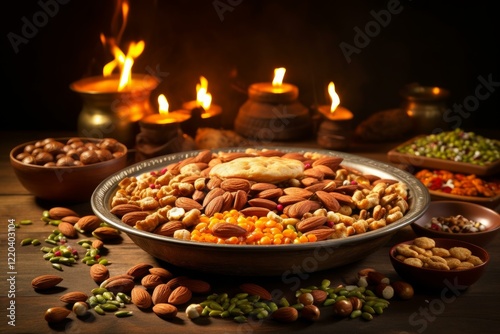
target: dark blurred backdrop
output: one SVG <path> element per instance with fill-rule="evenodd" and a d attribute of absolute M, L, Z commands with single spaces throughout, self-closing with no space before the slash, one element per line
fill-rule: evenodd
<path fill-rule="evenodd" d="M 307 106 L 329 103 L 326 86 L 334 80 L 343 105 L 353 111 L 357 123 L 374 112 L 399 106 L 402 101 L 399 91 L 404 85 L 415 82 L 425 85 L 437 85 L 451 90 L 448 106 L 465 105 L 468 112 L 461 115 L 463 128 L 498 128 L 497 117 L 499 103 L 500 75 L 498 67 L 499 19 L 493 1 L 400 1 L 248 0 L 130 0 L 129 21 L 124 32 L 121 46 L 124 50 L 130 41 L 145 40 L 146 48 L 133 67 L 135 73 L 154 72 L 162 80 L 153 96 L 163 93 L 168 97 L 172 111 L 183 102 L 195 99 L 195 87 L 201 75 L 207 78 L 214 102 L 224 107 L 223 127 L 230 128 L 240 105 L 246 100 L 246 87 L 253 82 L 272 81 L 274 67 L 286 67 L 285 81 L 299 86 L 301 103 Z M 80 97 L 68 88 L 71 83 L 86 76 L 99 75 L 103 65 L 111 59 L 111 53 L 101 45 L 99 34 L 116 34 L 116 27 L 112 23 L 116 2 L 99 0 L 51 0 L 29 1 L 5 1 L 2 10 L 2 99 L 3 103 L 1 129 L 6 130 L 74 130 L 81 107 Z M 28 28 L 35 23 L 35 30 Z"/>

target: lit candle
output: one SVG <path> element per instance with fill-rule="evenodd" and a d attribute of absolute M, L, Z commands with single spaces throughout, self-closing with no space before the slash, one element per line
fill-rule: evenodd
<path fill-rule="evenodd" d="M 147 116 L 141 120 L 142 125 L 151 126 L 151 125 L 155 126 L 156 125 L 160 126 L 164 125 L 167 126 L 170 124 L 177 125 L 189 119 L 190 115 L 180 111 L 168 112 L 169 105 L 165 95 L 161 94 L 158 97 L 159 113 L 153 114 Z"/>
<path fill-rule="evenodd" d="M 329 94 L 331 98 L 332 102 L 330 106 L 324 105 L 319 106 L 318 109 L 327 119 L 334 121 L 347 121 L 352 120 L 353 116 L 352 112 L 345 108 L 340 105 L 340 99 L 338 95 L 335 90 L 335 86 L 333 82 L 330 82 L 328 89 Z"/>
<path fill-rule="evenodd" d="M 200 79 L 200 83 L 196 85 L 196 100 L 187 102 L 182 105 L 183 109 L 190 112 L 200 107 L 200 117 L 203 119 L 207 119 L 219 115 L 222 111 L 221 107 L 212 103 L 212 95 L 208 91 L 208 82 L 205 77 L 201 76 Z"/>
<path fill-rule="evenodd" d="M 352 134 L 352 122 L 353 116 L 352 112 L 340 105 L 340 99 L 338 95 L 335 91 L 335 87 L 332 81 L 328 86 L 328 91 L 332 101 L 330 106 L 322 105 L 318 107 L 318 111 L 324 116 L 324 120 L 320 125 L 318 130 L 317 139 L 318 144 L 323 147 L 329 149 L 344 149 L 349 147 Z"/>
<path fill-rule="evenodd" d="M 263 102 L 276 103 L 280 103 L 289 102 L 296 99 L 298 96 L 298 87 L 292 84 L 287 83 L 283 83 L 283 80 L 286 69 L 282 67 L 280 68 L 276 68 L 274 72 L 274 77 L 272 82 L 261 82 L 250 85 L 248 91 L 251 98 L 254 98 Z"/>

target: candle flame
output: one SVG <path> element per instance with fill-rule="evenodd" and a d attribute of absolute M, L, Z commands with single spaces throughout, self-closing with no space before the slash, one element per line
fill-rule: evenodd
<path fill-rule="evenodd" d="M 274 78 L 272 82 L 272 85 L 275 86 L 281 86 L 283 81 L 283 80 L 286 70 L 286 69 L 282 67 L 280 68 L 276 68 L 274 71 Z"/>
<path fill-rule="evenodd" d="M 169 110 L 169 104 L 164 94 L 160 94 L 158 97 L 159 113 L 162 114 L 168 114 Z"/>
<path fill-rule="evenodd" d="M 212 97 L 210 93 L 208 93 L 208 82 L 206 78 L 202 76 L 200 78 L 200 83 L 196 85 L 197 97 L 197 104 L 204 108 L 202 109 L 208 110 L 210 107 L 212 99 Z"/>
<path fill-rule="evenodd" d="M 134 42 L 130 43 L 126 54 L 120 49 L 118 45 L 121 35 L 126 24 L 129 10 L 129 6 L 127 1 L 124 1 L 121 6 L 123 19 L 123 24 L 118 38 L 107 37 L 102 34 L 100 36 L 101 41 L 104 46 L 108 46 L 114 58 L 114 59 L 103 66 L 103 76 L 110 76 L 117 67 L 120 73 L 120 79 L 118 89 L 119 92 L 132 83 L 132 68 L 135 59 L 139 57 L 143 51 L 145 47 L 144 41 Z"/>
<path fill-rule="evenodd" d="M 328 86 L 328 92 L 330 96 L 332 101 L 330 111 L 331 113 L 335 113 L 334 112 L 340 103 L 340 99 L 338 95 L 335 90 L 335 86 L 333 82 L 330 82 Z"/>

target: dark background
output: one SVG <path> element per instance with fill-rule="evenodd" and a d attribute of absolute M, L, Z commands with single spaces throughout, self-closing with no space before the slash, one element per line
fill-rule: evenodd
<path fill-rule="evenodd" d="M 448 106 L 474 100 L 480 77 L 500 83 L 498 67 L 499 19 L 492 1 L 401 1 L 402 11 L 390 17 L 390 22 L 373 35 L 359 53 L 353 53 L 349 63 L 339 45 L 343 42 L 355 46 L 356 27 L 364 31 L 367 24 L 375 24 L 374 12 L 386 11 L 391 1 L 377 1 L 215 0 L 130 0 L 129 20 L 120 46 L 124 50 L 130 41 L 144 40 L 147 46 L 133 67 L 135 73 L 153 72 L 162 80 L 151 100 L 161 93 L 167 95 L 173 111 L 183 102 L 195 99 L 195 87 L 201 75 L 207 77 L 214 102 L 224 107 L 224 128 L 231 128 L 239 107 L 246 99 L 246 87 L 253 82 L 272 81 L 274 67 L 284 66 L 287 70 L 284 81 L 298 85 L 300 92 L 299 100 L 305 105 L 329 104 L 326 87 L 330 81 L 335 82 L 342 105 L 352 110 L 358 123 L 374 112 L 399 106 L 403 101 L 398 92 L 404 85 L 415 82 L 425 85 L 437 85 L 451 90 Z M 116 28 L 112 23 L 116 2 L 99 0 L 42 0 L 38 1 L 10 1 L 3 4 L 1 24 L 2 30 L 2 115 L 1 130 L 76 130 L 77 117 L 81 109 L 81 98 L 68 88 L 71 83 L 87 76 L 100 75 L 103 65 L 111 59 L 110 53 L 101 45 L 99 34 L 116 35 Z M 496 130 L 500 84 L 491 88 L 491 94 L 472 109 L 459 125 L 465 129 L 484 128 Z M 26 19 L 31 23 L 44 4 L 55 6 L 48 18 L 27 41 L 14 48 L 8 36 L 21 35 Z M 214 4 L 225 4 L 226 10 L 216 10 Z"/>

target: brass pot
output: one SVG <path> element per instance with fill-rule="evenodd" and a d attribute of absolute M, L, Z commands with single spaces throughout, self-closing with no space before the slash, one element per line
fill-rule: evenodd
<path fill-rule="evenodd" d="M 152 76 L 136 74 L 132 76 L 132 84 L 119 92 L 118 89 L 119 75 L 105 77 L 99 76 L 82 79 L 71 84 L 70 87 L 75 92 L 79 93 L 83 101 L 83 106 L 78 118 L 78 131 L 79 135 L 85 137 L 100 138 L 111 137 L 125 144 L 128 148 L 132 148 L 135 143 L 135 138 L 139 131 L 138 121 L 144 117 L 154 112 L 150 102 L 150 96 L 152 91 L 157 87 L 158 81 Z"/>

